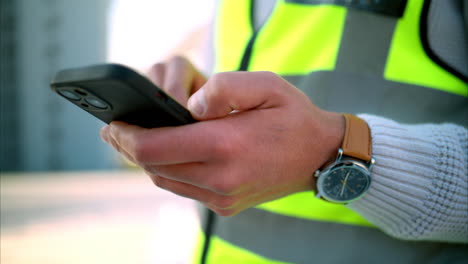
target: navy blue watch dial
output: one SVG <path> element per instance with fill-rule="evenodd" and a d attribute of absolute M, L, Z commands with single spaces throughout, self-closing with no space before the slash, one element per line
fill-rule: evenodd
<path fill-rule="evenodd" d="M 370 178 L 367 172 L 361 169 L 354 166 L 341 166 L 341 167 L 333 169 L 325 176 L 322 183 L 323 195 L 326 199 L 337 201 L 342 201 L 344 202 L 353 200 L 358 198 L 368 189 L 370 182 Z"/>

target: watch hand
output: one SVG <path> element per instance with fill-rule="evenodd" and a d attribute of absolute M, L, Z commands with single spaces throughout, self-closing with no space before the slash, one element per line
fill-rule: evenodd
<path fill-rule="evenodd" d="M 347 171 L 349 172 L 347 173 L 344 180 L 342 181 L 343 185 L 341 189 L 340 196 L 342 196 L 344 192 L 344 190 L 346 186 L 347 180 L 351 171 Z"/>

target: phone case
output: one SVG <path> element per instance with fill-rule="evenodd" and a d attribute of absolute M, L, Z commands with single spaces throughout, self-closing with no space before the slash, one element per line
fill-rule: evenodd
<path fill-rule="evenodd" d="M 147 128 L 184 125 L 197 121 L 191 116 L 190 112 L 146 78 L 136 72 L 125 66 L 117 64 L 103 64 L 99 65 L 63 70 L 57 73 L 51 82 L 50 87 L 58 94 L 99 119 L 107 123 L 114 121 L 121 121 Z"/>

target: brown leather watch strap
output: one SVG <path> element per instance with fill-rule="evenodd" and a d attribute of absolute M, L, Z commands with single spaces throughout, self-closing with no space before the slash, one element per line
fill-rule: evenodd
<path fill-rule="evenodd" d="M 343 155 L 349 156 L 369 162 L 371 159 L 371 137 L 370 130 L 366 122 L 360 118 L 354 115 L 350 114 L 343 114 L 346 122 L 346 128 L 343 143 L 342 145 Z"/>

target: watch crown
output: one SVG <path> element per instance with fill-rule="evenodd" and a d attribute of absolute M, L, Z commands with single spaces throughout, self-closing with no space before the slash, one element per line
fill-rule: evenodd
<path fill-rule="evenodd" d="M 318 177 L 320 175 L 321 171 L 320 170 L 316 170 L 314 174 L 315 177 Z"/>

